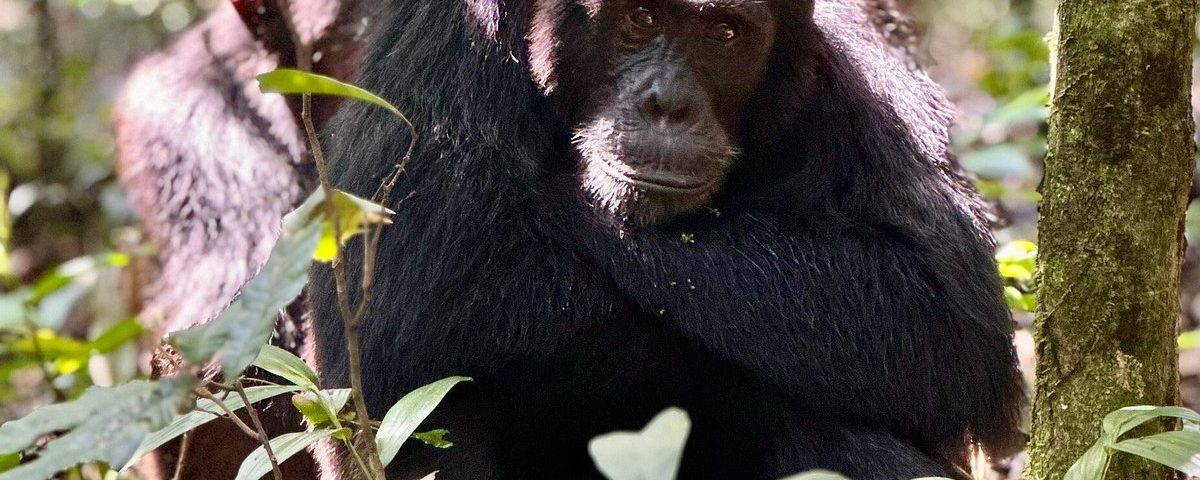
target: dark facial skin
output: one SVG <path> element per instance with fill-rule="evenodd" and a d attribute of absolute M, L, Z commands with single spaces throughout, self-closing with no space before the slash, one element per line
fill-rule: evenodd
<path fill-rule="evenodd" d="M 596 82 L 586 97 L 589 105 L 579 111 L 574 141 L 583 159 L 582 180 L 586 189 L 602 208 L 637 225 L 652 225 L 705 205 L 721 184 L 738 151 L 736 126 L 746 103 L 762 81 L 776 34 L 776 20 L 767 3 L 757 0 L 697 1 L 693 0 L 599 1 L 587 7 L 598 31 L 607 32 L 608 79 Z"/>

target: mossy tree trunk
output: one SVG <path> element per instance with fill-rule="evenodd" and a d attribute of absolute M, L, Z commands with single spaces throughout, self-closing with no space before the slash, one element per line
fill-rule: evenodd
<path fill-rule="evenodd" d="M 1189 101 L 1193 41 L 1197 9 L 1196 0 L 1060 0 L 1051 49 L 1056 51 L 1049 138 L 1040 225 L 1040 288 L 1036 330 L 1038 361 L 1029 478 L 1058 480 L 1097 438 L 1103 415 L 1127 405 L 1172 405 L 1178 402 L 1176 334 L 1178 282 L 1183 249 L 1182 231 L 1194 151 Z M 1128 455 L 1115 455 L 1107 479 L 1173 479 L 1173 472 Z"/>

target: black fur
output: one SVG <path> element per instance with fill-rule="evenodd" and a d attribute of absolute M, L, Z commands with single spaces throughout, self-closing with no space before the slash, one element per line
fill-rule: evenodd
<path fill-rule="evenodd" d="M 358 84 L 393 101 L 412 118 L 421 133 L 418 149 L 396 193 L 398 214 L 381 241 L 378 280 L 362 330 L 367 399 L 375 419 L 407 391 L 448 375 L 470 375 L 477 381 L 454 391 L 425 426 L 449 429 L 454 448 L 443 451 L 410 444 L 393 464 L 389 478 L 419 478 L 437 469 L 441 480 L 498 478 L 599 478 L 586 454 L 586 440 L 605 431 L 637 428 L 663 407 L 679 404 L 695 421 L 681 478 L 771 479 L 813 468 L 830 468 L 862 480 L 954 474 L 974 441 L 995 454 L 1008 454 L 1021 443 L 1016 425 L 1023 396 L 1010 344 L 1012 329 L 975 197 L 954 174 L 945 157 L 945 101 L 921 74 L 906 70 L 856 0 L 817 0 L 815 32 L 783 34 L 768 78 L 741 125 L 745 151 L 710 211 L 680 217 L 655 229 L 630 229 L 606 218 L 580 189 L 577 162 L 557 93 L 546 96 L 530 74 L 528 40 L 535 9 L 534 1 L 451 0 L 441 1 L 381 1 L 378 34 L 367 50 Z M 354 103 L 335 116 L 326 137 L 337 186 L 368 197 L 409 145 L 405 127 L 379 108 Z M 337 314 L 332 272 L 322 265 L 314 270 L 315 357 L 327 387 L 348 385 L 343 329 Z M 557 27 L 562 38 L 587 38 L 570 2 Z M 359 272 L 360 244 L 352 242 L 347 271 Z M 566 41 L 558 69 L 578 67 L 573 60 Z M 779 2 L 777 12 L 804 11 L 803 2 Z M 798 17 L 782 21 L 783 30 L 804 24 Z M 339 462 L 326 458 L 331 479 Z"/>

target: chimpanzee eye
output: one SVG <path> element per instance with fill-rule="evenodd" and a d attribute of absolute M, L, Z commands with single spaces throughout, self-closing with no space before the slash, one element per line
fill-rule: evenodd
<path fill-rule="evenodd" d="M 709 35 L 712 39 L 723 42 L 728 42 L 736 39 L 739 33 L 737 27 L 734 23 L 726 21 L 719 21 L 714 23 L 710 26 Z"/>
<path fill-rule="evenodd" d="M 643 6 L 644 7 L 638 7 L 629 13 L 628 20 L 637 27 L 645 29 L 653 29 L 658 27 L 657 19 L 653 11 L 648 8 Z"/>

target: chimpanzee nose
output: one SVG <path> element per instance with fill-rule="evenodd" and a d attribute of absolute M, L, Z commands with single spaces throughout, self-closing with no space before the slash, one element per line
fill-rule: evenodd
<path fill-rule="evenodd" d="M 658 124 L 664 127 L 676 127 L 687 124 L 691 119 L 693 109 L 691 100 L 685 91 L 677 85 L 671 85 L 672 82 L 655 81 L 643 96 L 640 106 L 640 110 L 647 120 Z"/>

